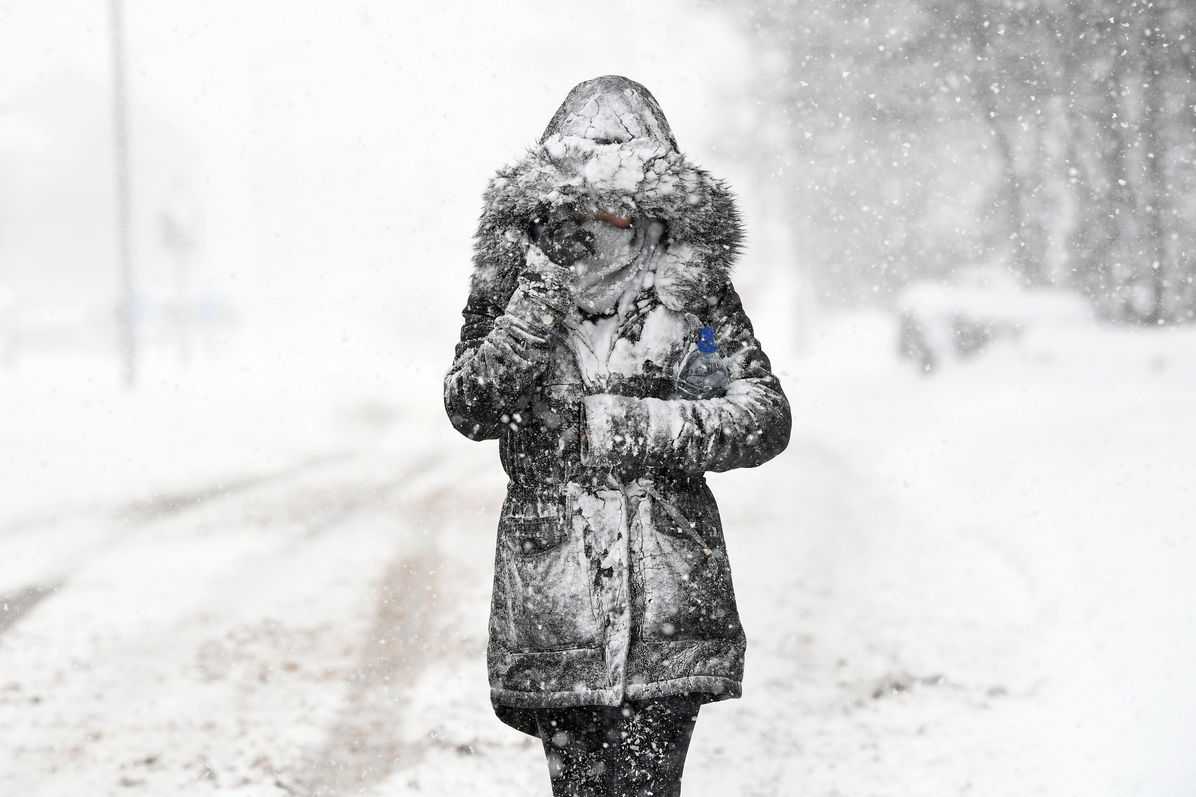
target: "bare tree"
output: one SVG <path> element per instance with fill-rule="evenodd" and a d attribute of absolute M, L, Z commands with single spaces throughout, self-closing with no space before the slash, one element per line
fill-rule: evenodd
<path fill-rule="evenodd" d="M 1107 317 L 1153 325 L 1196 317 L 1196 226 L 1191 223 L 1196 206 L 1196 10 L 1182 0 L 861 0 L 780 6 L 764 4 L 741 18 L 782 66 L 763 99 L 775 122 L 787 131 L 787 180 L 808 257 L 815 258 L 824 292 L 850 299 L 884 293 L 912 278 L 939 276 L 961 265 L 1002 263 L 1027 284 L 1056 284 L 1080 288 Z"/>

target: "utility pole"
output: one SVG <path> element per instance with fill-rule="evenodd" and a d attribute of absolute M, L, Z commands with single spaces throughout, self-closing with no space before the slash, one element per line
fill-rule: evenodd
<path fill-rule="evenodd" d="M 128 387 L 134 387 L 137 377 L 137 362 L 135 304 L 132 261 L 127 92 L 125 77 L 125 60 L 122 0 L 110 0 L 110 13 L 113 67 L 116 183 L 117 191 L 117 238 L 119 258 L 119 281 L 120 291 L 117 309 L 118 341 L 123 357 L 124 381 Z"/>

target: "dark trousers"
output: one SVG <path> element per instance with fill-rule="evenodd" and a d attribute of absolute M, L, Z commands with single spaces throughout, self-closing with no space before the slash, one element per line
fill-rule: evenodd
<path fill-rule="evenodd" d="M 682 771 L 700 704 L 699 699 L 690 695 L 624 703 L 620 707 L 592 706 L 540 710 L 536 712 L 539 733 L 547 756 L 554 797 L 679 797 Z"/>

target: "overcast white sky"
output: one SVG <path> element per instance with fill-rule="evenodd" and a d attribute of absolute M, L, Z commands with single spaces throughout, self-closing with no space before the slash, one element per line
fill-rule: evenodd
<path fill-rule="evenodd" d="M 200 3 L 135 1 L 124 4 L 133 123 L 134 215 L 139 234 L 138 276 L 147 287 L 169 284 L 169 263 L 153 252 L 165 184 L 181 181 L 194 187 L 202 213 L 203 244 L 196 256 L 196 284 L 234 295 L 272 323 L 302 312 L 319 327 L 348 318 L 386 323 L 416 296 L 438 322 L 444 301 L 458 306 L 464 295 L 470 244 L 483 186 L 493 170 L 532 143 L 572 84 L 600 74 L 620 72 L 647 85 L 662 103 L 684 151 L 735 184 L 738 164 L 722 161 L 717 141 L 728 107 L 750 79 L 753 56 L 738 33 L 721 17 L 681 3 L 612 2 L 601 6 L 551 3 Z M 31 146 L 13 102 L 66 73 L 87 78 L 103 93 L 111 83 L 109 4 L 100 0 L 58 0 L 46 3 L 0 2 L 0 112 L 11 133 L 0 139 L 0 155 L 34 163 L 57 155 Z M 111 118 L 80 119 L 88 137 L 106 158 L 111 140 Z M 106 185 L 111 165 L 100 163 L 92 178 Z M 107 275 L 112 265 L 99 258 L 85 267 Z M 108 202 L 91 204 L 107 230 Z M 5 263 L 10 279 L 25 263 Z M 163 145 L 157 140 L 179 136 L 183 143 Z M 457 306 L 446 315 L 455 325 Z"/>

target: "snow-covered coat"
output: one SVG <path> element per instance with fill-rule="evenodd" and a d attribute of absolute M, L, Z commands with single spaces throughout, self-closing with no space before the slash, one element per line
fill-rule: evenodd
<path fill-rule="evenodd" d="M 784 450 L 790 436 L 790 409 L 727 274 L 743 237 L 729 190 L 679 153 L 663 114 L 647 89 L 624 78 L 610 76 L 582 83 L 572 91 L 534 149 L 493 178 L 485 194 L 474 254 L 474 271 L 456 356 L 444 384 L 445 408 L 455 428 L 473 440 L 498 439 L 501 462 L 510 480 L 498 527 L 488 657 L 492 701 L 501 719 L 522 730 L 536 732 L 529 708 L 618 704 L 623 700 L 696 693 L 711 701 L 740 695 L 745 647 L 719 515 L 703 473 L 759 465 Z M 546 260 L 529 233 L 529 222 L 562 210 L 587 217 L 601 211 L 664 222 L 665 236 L 645 277 L 620 305 L 611 339 L 586 339 L 579 311 L 543 282 L 525 278 Z M 703 326 L 712 326 L 732 379 L 724 397 L 699 400 L 676 399 L 675 378 Z"/>

